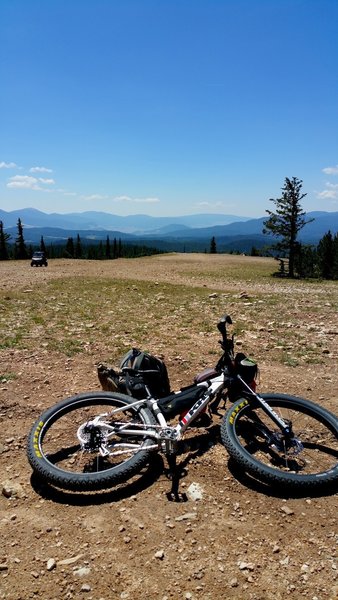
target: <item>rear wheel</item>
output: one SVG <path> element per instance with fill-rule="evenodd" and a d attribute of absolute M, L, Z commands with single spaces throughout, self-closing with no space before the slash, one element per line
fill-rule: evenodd
<path fill-rule="evenodd" d="M 84 491 L 104 489 L 127 479 L 140 471 L 148 463 L 152 450 L 157 448 L 147 433 L 156 422 L 151 412 L 145 407 L 131 406 L 135 401 L 131 398 L 118 393 L 102 392 L 92 392 L 71 397 L 48 409 L 35 423 L 28 437 L 27 455 L 33 470 L 46 481 L 61 488 L 79 491 Z M 131 433 L 123 433 L 127 428 Z"/>
<path fill-rule="evenodd" d="M 328 484 L 338 484 L 338 420 L 332 413 L 309 401 L 288 395 L 262 394 L 262 397 L 276 413 L 292 426 L 292 437 L 286 437 L 259 405 L 252 406 L 247 399 L 239 399 L 224 416 L 221 426 L 221 438 L 230 455 L 249 473 L 271 484 L 287 485 L 293 488 L 318 488 Z"/>

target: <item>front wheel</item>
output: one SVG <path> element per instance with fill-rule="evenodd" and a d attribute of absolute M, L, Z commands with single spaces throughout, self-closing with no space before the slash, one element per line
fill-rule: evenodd
<path fill-rule="evenodd" d="M 313 489 L 338 483 L 338 420 L 333 414 L 321 407 L 307 400 L 282 394 L 262 394 L 261 396 L 265 401 L 292 429 L 292 436 L 285 436 L 259 404 L 252 404 L 246 399 L 240 399 L 233 405 L 223 418 L 221 426 L 221 438 L 231 457 L 250 474 L 270 484 L 279 485 L 286 485 L 292 488 Z"/>
<path fill-rule="evenodd" d="M 157 447 L 149 436 L 149 431 L 156 422 L 151 412 L 143 406 L 131 406 L 135 401 L 128 396 L 116 393 L 104 392 L 93 392 L 82 394 L 66 399 L 47 410 L 34 424 L 28 437 L 27 454 L 29 462 L 34 471 L 44 480 L 61 488 L 77 491 L 87 491 L 104 489 L 127 479 L 141 470 L 149 460 L 151 451 Z"/>

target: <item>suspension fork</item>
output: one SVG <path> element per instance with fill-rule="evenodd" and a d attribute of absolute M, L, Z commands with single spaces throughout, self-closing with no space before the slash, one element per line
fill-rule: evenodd
<path fill-rule="evenodd" d="M 275 412 L 263 398 L 251 389 L 249 385 L 244 381 L 240 375 L 236 375 L 237 378 L 241 383 L 245 390 L 251 398 L 254 397 L 257 402 L 263 410 L 280 429 L 284 435 L 289 436 L 292 434 L 292 426 L 291 426 Z"/>

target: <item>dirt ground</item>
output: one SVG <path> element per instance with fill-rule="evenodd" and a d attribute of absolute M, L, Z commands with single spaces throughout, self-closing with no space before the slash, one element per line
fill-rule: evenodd
<path fill-rule="evenodd" d="M 279 600 L 286 599 L 333 600 L 338 598 L 337 522 L 338 495 L 329 492 L 324 496 L 296 497 L 276 492 L 244 475 L 231 463 L 219 440 L 217 429 L 198 431 L 195 441 L 183 447 L 179 460 L 187 470 L 179 488 L 188 496 L 188 502 L 176 503 L 167 500 L 170 483 L 166 477 L 161 456 L 139 477 L 117 488 L 96 494 L 73 494 L 55 490 L 41 483 L 33 476 L 25 455 L 26 437 L 33 422 L 45 408 L 62 398 L 78 392 L 99 389 L 95 366 L 102 348 L 68 357 L 57 352 L 47 355 L 43 345 L 40 350 L 3 348 L 0 352 L 0 534 L 0 598 L 8 600 L 44 599 L 133 600 L 198 599 Z M 277 391 L 306 396 L 338 414 L 338 319 L 337 315 L 338 285 L 333 283 L 321 289 L 320 285 L 267 281 L 220 280 L 217 276 L 222 260 L 233 261 L 240 267 L 241 257 L 213 257 L 213 263 L 208 255 L 170 255 L 152 258 L 113 261 L 101 262 L 51 260 L 47 269 L 30 269 L 26 263 L 0 263 L 0 292 L 2 300 L 14 290 L 29 290 L 61 278 L 100 277 L 203 287 L 221 293 L 269 295 L 277 289 L 285 296 L 285 312 L 292 311 L 296 303 L 316 301 L 323 309 L 318 319 L 318 333 L 324 341 L 321 364 L 291 366 L 276 360 L 273 354 L 264 353 L 274 332 L 267 326 L 243 339 L 250 345 L 252 356 L 258 356 L 261 370 L 261 391 Z M 196 373 L 202 366 L 197 358 L 184 365 L 168 349 L 170 374 L 173 385 L 179 385 L 187 373 Z M 310 339 L 313 332 L 305 307 L 299 309 L 300 326 Z M 192 491 L 195 486 L 202 496 L 193 500 Z M 16 373 L 16 378 L 1 377 L 4 373 Z M 196 341 L 196 349 L 202 348 L 201 335 Z M 186 341 L 181 336 L 182 357 Z M 180 334 L 173 329 L 173 338 Z"/>

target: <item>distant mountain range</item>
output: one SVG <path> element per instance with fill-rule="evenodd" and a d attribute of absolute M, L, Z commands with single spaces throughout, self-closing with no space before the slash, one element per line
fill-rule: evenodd
<path fill-rule="evenodd" d="M 197 214 L 185 216 L 163 217 L 153 217 L 141 214 L 121 216 L 103 212 L 91 211 L 76 213 L 60 214 L 56 213 L 48 214 L 33 208 L 29 208 L 6 212 L 0 209 L 0 218 L 7 228 L 16 226 L 19 217 L 25 227 L 48 227 L 72 230 L 92 230 L 117 231 L 139 235 L 149 231 L 153 232 L 164 229 L 169 232 L 182 227 L 197 228 L 216 225 L 226 225 L 235 221 L 247 221 L 250 217 L 240 217 L 232 215 L 216 214 Z"/>
<path fill-rule="evenodd" d="M 39 244 L 42 235 L 46 244 L 64 242 L 70 237 L 74 238 L 79 234 L 82 241 L 96 241 L 116 238 L 133 243 L 144 243 L 166 250 L 176 250 L 199 251 L 209 247 L 211 238 L 215 237 L 218 250 L 238 250 L 246 253 L 253 246 L 260 248 L 273 242 L 273 237 L 262 234 L 263 224 L 267 216 L 254 219 L 232 215 L 216 214 L 198 214 L 169 217 L 153 217 L 143 214 L 124 216 L 92 211 L 80 213 L 59 214 L 55 213 L 50 214 L 31 208 L 7 212 L 0 209 L 0 219 L 3 223 L 5 232 L 10 234 L 13 240 L 17 235 L 17 222 L 19 217 L 24 227 L 24 239 L 27 244 Z M 301 230 L 299 238 L 303 243 L 316 244 L 329 229 L 334 234 L 338 231 L 338 212 L 315 211 L 307 214 L 307 218 L 315 220 Z"/>

